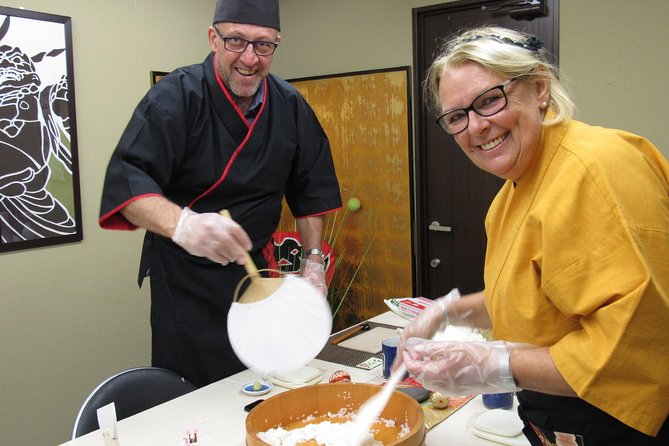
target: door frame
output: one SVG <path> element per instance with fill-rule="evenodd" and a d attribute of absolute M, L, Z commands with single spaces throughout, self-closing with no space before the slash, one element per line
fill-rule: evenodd
<path fill-rule="evenodd" d="M 416 8 L 412 8 L 413 83 L 415 87 L 414 98 L 414 177 L 414 210 L 415 214 L 414 245 L 414 283 L 416 295 L 427 295 L 429 288 L 429 273 L 427 269 L 428 243 L 429 238 L 427 229 L 428 219 L 426 202 L 427 198 L 427 174 L 426 155 L 427 147 L 426 128 L 431 114 L 426 110 L 425 105 L 422 82 L 424 75 L 421 67 L 428 66 L 432 62 L 426 60 L 421 43 L 420 34 L 425 17 L 432 15 L 456 12 L 471 9 L 475 7 L 488 6 L 512 2 L 506 2 L 491 0 L 459 0 L 451 2 Z M 556 66 L 559 60 L 559 0 L 554 0 L 554 9 L 551 13 L 554 47 L 552 52 Z"/>

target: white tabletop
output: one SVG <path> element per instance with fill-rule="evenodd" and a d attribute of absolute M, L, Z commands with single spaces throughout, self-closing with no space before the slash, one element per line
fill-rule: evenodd
<path fill-rule="evenodd" d="M 259 398 L 266 399 L 288 389 L 275 385 L 269 393 L 258 397 L 246 395 L 241 389 L 244 384 L 259 379 L 258 375 L 248 369 L 239 373 L 143 412 L 118 422 L 118 439 L 113 442 L 104 439 L 100 431 L 95 431 L 64 444 L 68 446 L 105 446 L 116 445 L 129 446 L 140 445 L 181 446 L 184 434 L 197 428 L 200 446 L 245 446 L 245 420 L 247 415 L 243 407 Z M 492 446 L 500 444 L 477 437 L 468 427 L 471 418 L 487 410 L 482 404 L 481 397 L 477 396 L 452 415 L 428 431 L 425 446 L 450 445 L 459 446 Z M 346 370 L 351 376 L 353 382 L 381 382 L 382 367 L 369 371 L 315 359 L 309 365 L 322 370 L 323 382 L 327 382 L 329 375 L 336 370 Z M 403 327 L 407 321 L 391 312 L 387 312 L 369 321 Z"/>

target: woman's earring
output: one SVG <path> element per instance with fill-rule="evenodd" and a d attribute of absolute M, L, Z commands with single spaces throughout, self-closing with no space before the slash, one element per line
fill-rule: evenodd
<path fill-rule="evenodd" d="M 547 108 L 547 104 L 548 106 L 547 102 L 544 101 L 541 105 L 541 109 L 543 109 Z"/>

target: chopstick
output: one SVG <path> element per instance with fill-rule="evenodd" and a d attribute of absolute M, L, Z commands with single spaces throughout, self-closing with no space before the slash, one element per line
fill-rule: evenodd
<path fill-rule="evenodd" d="M 347 339 L 355 334 L 360 331 L 369 329 L 370 327 L 368 323 L 364 323 L 357 326 L 351 329 L 347 332 L 339 336 L 331 341 L 331 345 L 336 345 L 341 342 Z"/>

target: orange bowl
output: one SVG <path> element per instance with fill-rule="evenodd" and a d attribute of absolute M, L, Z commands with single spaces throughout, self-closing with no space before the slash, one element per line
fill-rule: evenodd
<path fill-rule="evenodd" d="M 273 428 L 298 424 L 308 417 L 323 417 L 330 413 L 337 413 L 344 408 L 350 413 L 355 413 L 364 402 L 382 389 L 379 385 L 345 382 L 314 385 L 290 390 L 269 398 L 252 409 L 246 419 L 246 444 L 250 446 L 270 446 L 256 435 Z M 384 439 L 383 432 L 375 435 L 375 439 L 387 446 L 401 445 L 406 446 L 419 446 L 424 444 L 426 432 L 422 407 L 414 399 L 399 391 L 394 391 L 380 417 L 387 420 L 394 420 L 397 425 L 408 424 L 409 432 L 401 438 Z"/>

